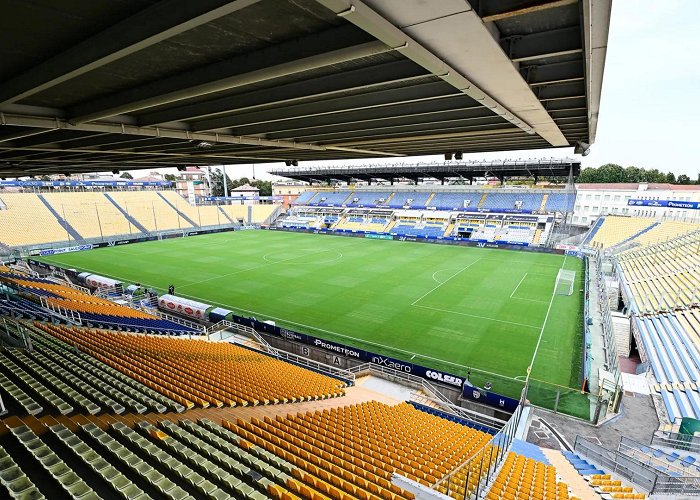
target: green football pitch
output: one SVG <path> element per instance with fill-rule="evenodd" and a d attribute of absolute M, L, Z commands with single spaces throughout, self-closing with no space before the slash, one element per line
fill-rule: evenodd
<path fill-rule="evenodd" d="M 238 231 L 105 248 L 43 258 L 47 262 L 87 271 L 163 290 L 174 283 L 178 295 L 229 308 L 241 315 L 273 320 L 281 326 L 459 375 L 495 380 L 493 390 L 497 390 L 499 376 L 523 380 L 530 365 L 532 378 L 572 388 L 578 388 L 582 345 L 582 298 L 583 263 L 577 258 L 541 253 L 268 231 Z M 553 294 L 558 269 L 562 268 L 577 272 L 573 296 Z M 504 394 L 516 392 L 502 387 Z"/>

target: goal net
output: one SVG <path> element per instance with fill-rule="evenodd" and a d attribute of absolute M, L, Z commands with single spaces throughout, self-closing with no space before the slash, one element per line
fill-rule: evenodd
<path fill-rule="evenodd" d="M 557 275 L 555 290 L 556 295 L 572 295 L 574 288 L 574 283 L 576 274 L 575 271 L 560 269 Z"/>

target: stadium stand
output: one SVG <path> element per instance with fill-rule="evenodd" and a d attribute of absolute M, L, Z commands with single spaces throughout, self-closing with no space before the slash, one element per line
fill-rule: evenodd
<path fill-rule="evenodd" d="M 373 191 L 360 189 L 352 191 L 305 191 L 294 203 L 288 215 L 279 218 L 276 223 L 278 227 L 294 229 L 315 229 L 322 228 L 339 231 L 370 232 L 429 239 L 448 238 L 472 239 L 481 242 L 500 242 L 521 245 L 543 246 L 547 243 L 558 213 L 571 210 L 574 196 L 568 193 L 547 192 L 543 190 L 513 189 L 504 192 L 496 188 L 466 191 L 417 190 Z M 329 209 L 336 210 L 332 215 L 322 212 Z M 525 215 L 535 213 L 542 215 Z"/>
<path fill-rule="evenodd" d="M 635 316 L 633 320 L 642 342 L 653 373 L 658 383 L 654 388 L 662 397 L 669 421 L 673 422 L 680 417 L 700 418 L 700 397 L 696 383 L 700 378 L 700 353 L 696 327 L 700 324 L 700 315 L 696 309 L 670 314 L 661 314 L 641 317 Z"/>
<path fill-rule="evenodd" d="M 573 452 L 567 451 L 561 452 L 566 458 L 595 491 L 603 498 L 620 499 L 635 499 L 644 500 L 647 496 L 643 493 L 637 492 L 633 487 L 625 485 L 623 481 L 619 479 L 613 479 L 612 475 L 597 468 Z"/>
<path fill-rule="evenodd" d="M 78 231 L 83 238 L 94 238 L 105 236 L 130 234 L 129 221 L 106 197 L 104 193 L 96 192 L 73 193 L 65 192 L 45 193 L 43 196 L 59 213 L 64 214 L 67 222 Z M 99 224 L 95 223 L 99 213 Z"/>
<path fill-rule="evenodd" d="M 466 208 L 476 208 L 482 197 L 482 193 L 472 192 L 474 193 L 444 193 L 436 192 L 430 201 L 429 206 L 441 209 L 445 209 L 460 210 Z"/>
<path fill-rule="evenodd" d="M 275 419 L 229 422 L 223 425 L 238 435 L 293 463 L 305 472 L 298 478 L 308 485 L 320 484 L 324 487 L 338 487 L 360 498 L 370 498 L 374 495 L 383 498 L 411 498 L 406 493 L 396 489 L 390 482 L 391 473 L 396 472 L 428 487 L 477 453 L 490 453 L 484 447 L 491 435 L 423 412 L 406 403 L 390 406 L 375 402 L 361 404 Z M 300 488 L 297 493 L 305 497 Z"/>
<path fill-rule="evenodd" d="M 617 216 L 604 216 L 597 220 L 583 243 L 584 245 L 616 251 L 627 251 L 642 248 L 646 246 L 659 244 L 670 241 L 680 236 L 700 230 L 700 224 L 672 221 L 659 221 L 648 218 Z"/>
<path fill-rule="evenodd" d="M 614 247 L 632 239 L 639 235 L 643 232 L 648 231 L 658 224 L 656 220 L 649 218 L 617 216 L 605 216 L 604 220 L 590 239 L 591 240 L 584 242 L 591 246 L 605 249 Z"/>
<path fill-rule="evenodd" d="M 60 242 L 78 242 L 86 240 L 153 232 L 212 226 L 267 223 L 279 209 L 278 205 L 261 204 L 251 205 L 209 205 L 193 206 L 174 191 L 143 191 L 80 192 L 18 193 L 2 193 L 6 209 L 0 210 L 0 243 L 9 247 L 36 245 Z M 26 231 L 29 226 L 33 231 Z"/>
<path fill-rule="evenodd" d="M 507 457 L 491 488 L 485 498 L 489 500 L 538 499 L 556 500 L 574 498 L 569 496 L 569 490 L 567 484 L 557 480 L 556 471 L 554 467 L 524 456 L 511 452 Z"/>
<path fill-rule="evenodd" d="M 147 332 L 158 332 L 177 334 L 194 333 L 193 329 L 185 325 L 162 319 L 145 312 L 116 304 L 110 301 L 46 279 L 27 276 L 4 266 L 0 266 L 0 281 L 16 289 L 16 293 L 20 296 L 14 300 L 5 299 L 1 305 L 7 308 L 17 307 L 19 313 L 31 318 L 44 319 L 52 311 L 65 310 L 77 313 L 74 318 L 88 325 L 128 331 Z"/>
<path fill-rule="evenodd" d="M 528 193 L 525 189 L 522 193 L 502 193 L 497 190 L 493 190 L 493 192 L 488 192 L 486 197 L 480 208 L 492 210 L 505 209 L 511 209 L 529 211 L 538 211 L 542 203 L 542 194 Z"/>
<path fill-rule="evenodd" d="M 0 211 L 0 240 L 8 246 L 16 246 L 34 244 L 55 241 L 65 241 L 69 240 L 69 235 L 59 222 L 37 196 L 32 194 L 3 193 L 3 200 L 8 209 Z M 31 227 L 31 231 L 26 230 Z"/>
<path fill-rule="evenodd" d="M 457 191 L 453 189 L 448 191 L 436 190 L 420 190 L 370 191 L 366 190 L 308 191 L 301 194 L 294 202 L 295 206 L 311 205 L 316 206 L 328 205 L 354 207 L 361 206 L 368 207 L 409 208 L 418 210 L 426 208 L 441 210 L 467 210 L 541 212 L 573 212 L 575 196 L 572 192 L 565 192 L 539 190 L 533 191 L 526 189 L 509 190 L 491 189 Z"/>
<path fill-rule="evenodd" d="M 301 401 L 341 396 L 346 383 L 268 357 L 258 353 L 232 344 L 151 336 L 139 336 L 99 330 L 89 330 L 61 326 L 48 332 L 65 342 L 80 345 L 107 364 L 131 376 L 189 408 L 195 407 L 251 405 Z"/>
<path fill-rule="evenodd" d="M 699 302 L 698 289 L 700 282 L 696 269 L 700 266 L 698 251 L 700 243 L 700 231 L 695 230 L 663 242 L 627 251 L 617 256 L 617 261 L 624 276 L 630 293 L 634 297 L 636 308 L 641 312 L 649 312 L 672 309 L 681 306 L 690 306 Z"/>
<path fill-rule="evenodd" d="M 651 220 L 620 217 L 600 218 L 599 230 L 591 239 L 592 244 L 601 246 L 612 252 L 623 293 L 632 317 L 632 328 L 644 360 L 648 362 L 656 383 L 651 386 L 665 410 L 661 417 L 671 423 L 682 417 L 700 418 L 700 395 L 697 384 L 700 377 L 700 311 L 697 307 L 700 300 L 700 277 L 697 271 L 700 266 L 698 251 L 700 247 L 700 233 L 696 225 L 680 223 L 673 221 L 651 222 Z M 623 249 L 614 254 L 616 248 Z"/>

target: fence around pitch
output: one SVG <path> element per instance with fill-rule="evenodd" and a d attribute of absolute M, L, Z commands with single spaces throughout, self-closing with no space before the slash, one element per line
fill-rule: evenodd
<path fill-rule="evenodd" d="M 508 421 L 491 439 L 486 445 L 474 453 L 471 458 L 437 481 L 430 488 L 437 491 L 443 491 L 446 495 L 456 499 L 463 499 L 483 497 L 488 490 L 491 480 L 495 478 L 501 465 L 505 459 L 515 438 L 523 411 L 523 404 L 519 404 L 516 410 Z M 460 484 L 465 485 L 463 494 L 457 493 L 457 489 Z"/>

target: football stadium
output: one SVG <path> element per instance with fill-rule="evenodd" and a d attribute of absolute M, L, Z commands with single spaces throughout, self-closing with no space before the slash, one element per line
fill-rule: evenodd
<path fill-rule="evenodd" d="M 700 178 L 608 163 L 595 169 L 586 158 L 596 143 L 609 35 L 616 19 L 611 0 L 158 0 L 118 2 L 20 2 L 0 6 L 8 30 L 0 51 L 0 390 L 0 498 L 33 499 L 522 500 L 700 498 Z"/>

